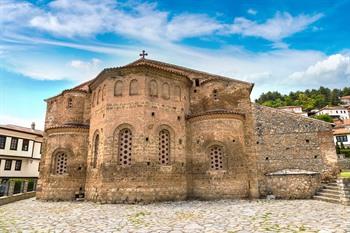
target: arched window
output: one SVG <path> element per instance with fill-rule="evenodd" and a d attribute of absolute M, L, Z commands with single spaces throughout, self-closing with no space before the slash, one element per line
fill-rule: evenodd
<path fill-rule="evenodd" d="M 120 81 L 116 81 L 114 88 L 114 96 L 122 96 L 123 86 L 123 85 L 122 81 L 118 80 Z"/>
<path fill-rule="evenodd" d="M 132 149 L 132 133 L 130 129 L 126 128 L 123 128 L 119 133 L 119 146 L 118 150 L 119 164 L 125 166 L 131 165 Z"/>
<path fill-rule="evenodd" d="M 149 86 L 149 90 L 150 96 L 156 97 L 157 95 L 158 97 L 158 86 L 156 81 L 155 80 L 151 80 Z"/>
<path fill-rule="evenodd" d="M 95 101 L 96 97 L 94 92 L 93 94 L 92 100 L 92 104 L 93 108 L 95 105 Z"/>
<path fill-rule="evenodd" d="M 164 83 L 162 87 L 162 97 L 165 99 L 169 99 L 170 97 L 170 87 L 168 83 Z"/>
<path fill-rule="evenodd" d="M 99 153 L 99 135 L 98 133 L 95 137 L 93 149 L 93 159 L 92 164 L 93 168 L 96 168 L 97 164 L 97 161 Z"/>
<path fill-rule="evenodd" d="M 104 84 L 102 91 L 102 101 L 104 101 L 106 93 L 105 90 L 105 86 Z"/>
<path fill-rule="evenodd" d="M 131 80 L 129 90 L 129 95 L 138 95 L 138 82 L 135 78 L 134 80 Z"/>
<path fill-rule="evenodd" d="M 62 175 L 67 173 L 67 163 L 68 157 L 66 153 L 64 152 L 57 152 L 54 157 L 55 161 L 54 166 L 54 173 L 58 175 Z"/>
<path fill-rule="evenodd" d="M 175 86 L 174 91 L 174 95 L 177 101 L 178 99 L 180 102 L 181 98 L 181 90 L 179 86 Z"/>
<path fill-rule="evenodd" d="M 99 104 L 101 96 L 101 91 L 99 88 L 97 96 L 97 106 Z"/>
<path fill-rule="evenodd" d="M 159 133 L 159 160 L 160 164 L 165 165 L 169 164 L 170 156 L 170 132 L 167 130 L 166 129 L 162 129 Z"/>
<path fill-rule="evenodd" d="M 67 108 L 72 108 L 73 106 L 73 102 L 72 98 L 68 98 L 67 103 Z"/>
<path fill-rule="evenodd" d="M 222 146 L 216 145 L 214 145 L 209 148 L 209 153 L 211 164 L 211 169 L 218 170 L 222 170 L 224 166 L 223 161 L 224 163 L 224 151 Z"/>

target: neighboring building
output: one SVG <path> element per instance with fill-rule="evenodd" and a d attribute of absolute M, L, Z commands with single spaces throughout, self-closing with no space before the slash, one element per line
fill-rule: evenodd
<path fill-rule="evenodd" d="M 295 113 L 305 117 L 309 116 L 308 115 L 307 113 L 302 111 L 302 107 L 300 106 L 285 106 L 277 108 L 291 113 Z"/>
<path fill-rule="evenodd" d="M 346 106 L 350 106 L 350 96 L 342 96 L 341 98 L 340 96 L 341 103 L 345 105 Z"/>
<path fill-rule="evenodd" d="M 0 196 L 5 195 L 12 195 L 10 194 L 26 191 L 31 191 L 35 189 L 37 179 L 39 175 L 39 170 L 38 170 L 41 157 L 41 150 L 43 138 L 43 132 L 35 129 L 35 124 L 33 123 L 31 128 L 27 128 L 14 125 L 0 125 Z M 10 182 L 12 179 L 14 182 Z"/>
<path fill-rule="evenodd" d="M 323 108 L 316 113 L 316 115 L 328 115 L 332 117 L 332 118 L 341 119 L 349 119 L 349 110 L 346 108 L 341 106 L 329 107 L 328 106 Z"/>
<path fill-rule="evenodd" d="M 63 92 L 46 100 L 47 106 L 43 155 L 36 198 L 46 200 L 70 200 L 85 195 L 86 200 L 104 203 L 122 203 L 147 202 L 167 200 L 238 198 L 258 198 L 272 193 L 280 198 L 310 198 L 320 186 L 320 181 L 333 178 L 339 172 L 331 127 L 328 123 L 279 110 L 250 103 L 250 94 L 254 84 L 157 61 L 142 58 L 125 66 L 103 70 L 95 79 Z"/>
<path fill-rule="evenodd" d="M 334 143 L 339 145 L 342 142 L 345 147 L 349 147 L 350 149 L 350 119 L 344 119 L 346 120 L 341 120 L 336 122 L 336 125 L 333 130 L 334 139 Z"/>

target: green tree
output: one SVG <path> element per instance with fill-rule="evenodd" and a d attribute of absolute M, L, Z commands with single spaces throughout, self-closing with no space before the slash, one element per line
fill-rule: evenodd
<path fill-rule="evenodd" d="M 321 115 L 317 115 L 313 116 L 313 118 L 327 122 L 332 123 L 333 123 L 333 120 L 329 115 L 325 114 L 319 114 Z"/>

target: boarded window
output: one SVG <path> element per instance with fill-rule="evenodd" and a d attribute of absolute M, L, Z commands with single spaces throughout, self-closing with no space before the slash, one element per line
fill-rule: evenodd
<path fill-rule="evenodd" d="M 119 151 L 118 149 L 119 164 L 123 166 L 127 166 L 131 165 L 132 149 L 132 133 L 130 129 L 126 128 L 124 129 L 122 129 L 119 134 Z"/>
<path fill-rule="evenodd" d="M 101 91 L 99 88 L 97 96 L 97 104 L 101 103 L 100 102 L 101 95 Z"/>
<path fill-rule="evenodd" d="M 223 147 L 218 145 L 214 145 L 209 148 L 209 153 L 211 164 L 211 169 L 218 170 L 224 169 L 223 168 L 224 164 L 223 166 L 224 154 Z"/>
<path fill-rule="evenodd" d="M 68 157 L 66 153 L 62 152 L 58 152 L 55 157 L 55 174 L 60 175 L 66 174 L 67 172 L 67 161 Z"/>
<path fill-rule="evenodd" d="M 129 90 L 129 95 L 138 95 L 138 82 L 135 78 L 134 80 L 131 80 Z"/>
<path fill-rule="evenodd" d="M 114 96 L 122 96 L 123 86 L 123 85 L 122 81 L 118 80 L 120 81 L 116 81 L 114 88 Z"/>
<path fill-rule="evenodd" d="M 174 91 L 174 95 L 176 100 L 180 101 L 181 99 L 181 90 L 179 86 L 175 86 Z"/>
<path fill-rule="evenodd" d="M 158 86 L 156 81 L 155 80 L 151 80 L 149 86 L 149 90 L 150 96 L 156 97 L 157 95 L 158 97 Z"/>
<path fill-rule="evenodd" d="M 170 97 L 170 87 L 168 83 L 164 83 L 162 87 L 162 97 L 165 99 L 169 99 Z"/>
<path fill-rule="evenodd" d="M 92 164 L 93 168 L 96 168 L 97 164 L 97 162 L 99 151 L 99 135 L 97 134 L 94 141 L 93 155 L 93 159 Z"/>
<path fill-rule="evenodd" d="M 168 130 L 164 129 L 159 132 L 159 160 L 160 164 L 165 165 L 169 164 L 170 154 L 170 134 Z"/>

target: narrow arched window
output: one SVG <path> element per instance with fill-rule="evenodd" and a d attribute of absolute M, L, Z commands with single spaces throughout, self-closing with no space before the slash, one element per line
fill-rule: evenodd
<path fill-rule="evenodd" d="M 175 99 L 180 101 L 181 99 L 181 90 L 179 86 L 175 86 L 174 91 L 174 93 Z"/>
<path fill-rule="evenodd" d="M 97 161 L 99 153 L 99 136 L 98 133 L 95 137 L 93 151 L 93 159 L 92 164 L 93 168 L 96 168 L 97 164 Z"/>
<path fill-rule="evenodd" d="M 158 96 L 158 86 L 156 81 L 155 80 L 151 80 L 149 84 L 149 90 L 150 96 L 153 96 L 154 97 Z"/>
<path fill-rule="evenodd" d="M 99 88 L 97 96 L 97 106 L 99 104 L 101 96 L 101 91 Z"/>
<path fill-rule="evenodd" d="M 57 152 L 54 157 L 55 161 L 54 166 L 54 173 L 58 175 L 62 175 L 67 173 L 67 163 L 68 157 L 66 153 L 64 152 Z"/>
<path fill-rule="evenodd" d="M 114 96 L 122 96 L 123 86 L 123 85 L 122 81 L 118 80 L 120 81 L 116 81 L 114 88 Z"/>
<path fill-rule="evenodd" d="M 222 146 L 216 145 L 214 145 L 209 148 L 209 153 L 211 165 L 211 169 L 218 170 L 222 170 L 224 167 L 224 151 Z"/>
<path fill-rule="evenodd" d="M 105 86 L 104 84 L 102 91 L 102 101 L 106 100 L 105 99 L 106 92 L 105 91 Z"/>
<path fill-rule="evenodd" d="M 119 133 L 119 146 L 118 150 L 119 164 L 123 166 L 127 166 L 131 165 L 132 149 L 132 133 L 130 129 L 126 128 L 123 128 Z"/>
<path fill-rule="evenodd" d="M 67 103 L 67 108 L 72 108 L 73 106 L 73 102 L 72 98 L 68 98 Z"/>
<path fill-rule="evenodd" d="M 96 97 L 94 92 L 93 94 L 92 100 L 92 104 L 93 108 L 95 105 L 95 101 Z"/>
<path fill-rule="evenodd" d="M 131 80 L 129 90 L 129 95 L 138 95 L 138 82 L 135 78 L 134 80 Z"/>
<path fill-rule="evenodd" d="M 162 97 L 165 99 L 169 99 L 170 97 L 170 87 L 168 83 L 164 83 L 162 87 Z"/>
<path fill-rule="evenodd" d="M 168 130 L 164 129 L 162 129 L 159 133 L 159 160 L 160 164 L 165 165 L 169 164 L 170 158 L 170 134 Z"/>

